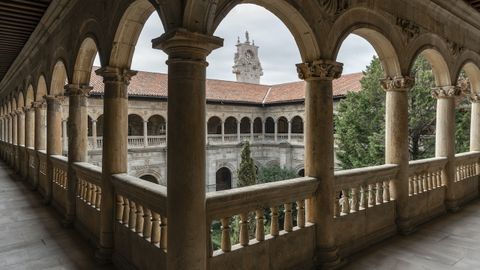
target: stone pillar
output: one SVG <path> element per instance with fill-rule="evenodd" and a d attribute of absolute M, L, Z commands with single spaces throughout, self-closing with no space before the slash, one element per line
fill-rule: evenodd
<path fill-rule="evenodd" d="M 238 121 L 237 119 L 237 142 L 240 142 L 241 140 L 241 121 Z"/>
<path fill-rule="evenodd" d="M 432 88 L 432 96 L 437 99 L 436 136 L 436 147 L 435 149 L 436 157 L 447 157 L 448 161 L 442 174 L 442 182 L 447 188 L 445 205 L 446 203 L 447 210 L 454 211 L 458 210 L 459 206 L 458 198 L 456 197 L 454 184 L 456 172 L 455 157 L 455 101 L 456 97 L 460 96 L 461 92 L 460 88 L 453 86 L 445 86 L 441 87 Z"/>
<path fill-rule="evenodd" d="M 144 121 L 143 125 L 143 129 L 144 145 L 145 147 L 148 146 L 148 120 L 147 120 L 145 121 Z"/>
<path fill-rule="evenodd" d="M 225 143 L 225 121 L 221 120 L 221 137 L 222 143 Z"/>
<path fill-rule="evenodd" d="M 65 219 L 62 224 L 65 226 L 72 226 L 74 221 L 76 208 L 76 201 L 77 179 L 73 165 L 76 162 L 87 162 L 88 144 L 88 125 L 87 102 L 88 93 L 94 88 L 84 85 L 69 84 L 65 87 L 67 95 L 69 99 L 69 106 L 68 129 L 64 126 L 64 130 L 69 132 L 67 134 L 68 140 L 68 170 L 67 174 L 68 178 L 68 183 Z"/>
<path fill-rule="evenodd" d="M 480 94 L 478 93 L 472 93 L 469 99 L 472 104 L 471 105 L 471 118 L 470 139 L 470 151 L 480 151 Z"/>
<path fill-rule="evenodd" d="M 291 142 L 291 135 L 292 131 L 291 133 L 292 125 L 291 120 L 288 120 L 288 142 Z"/>
<path fill-rule="evenodd" d="M 12 125 L 12 143 L 15 147 L 18 143 L 18 120 L 17 113 L 16 111 L 11 113 Z"/>
<path fill-rule="evenodd" d="M 403 77 L 388 78 L 381 81 L 382 86 L 386 92 L 386 103 L 385 160 L 385 164 L 398 164 L 399 170 L 396 179 L 390 183 L 390 191 L 391 196 L 396 202 L 397 222 L 400 232 L 407 234 L 411 232 L 414 227 L 410 223 L 410 219 L 408 207 L 409 187 L 408 179 L 409 177 L 409 155 L 408 98 L 408 91 L 413 87 L 415 82 L 414 78 L 405 76 Z"/>
<path fill-rule="evenodd" d="M 17 145 L 18 145 L 16 149 L 16 165 L 15 163 L 17 173 L 21 175 L 20 176 L 24 177 L 25 175 L 25 171 L 23 170 L 25 157 L 24 156 L 25 150 L 24 152 L 25 140 L 25 117 L 24 112 L 22 107 L 21 109 L 17 110 L 16 115 L 17 113 Z"/>
<path fill-rule="evenodd" d="M 97 259 L 101 261 L 110 261 L 113 249 L 114 209 L 115 202 L 113 186 L 111 182 L 112 175 L 122 173 L 127 173 L 128 129 L 128 97 L 127 88 L 131 78 L 136 72 L 126 69 L 108 66 L 103 67 L 96 71 L 96 74 L 103 77 L 104 87 L 104 110 L 103 133 L 102 177 L 102 195 L 101 200 L 102 210 L 101 214 L 99 248 L 96 253 Z"/>
<path fill-rule="evenodd" d="M 261 130 L 262 134 L 262 140 L 265 141 L 265 130 L 266 120 L 265 122 L 262 118 L 261 122 L 262 126 L 262 132 Z"/>
<path fill-rule="evenodd" d="M 254 120 L 253 118 L 250 122 L 250 140 L 252 144 L 254 141 Z"/>
<path fill-rule="evenodd" d="M 92 142 L 93 140 L 92 145 L 93 149 L 97 149 L 98 148 L 97 141 L 97 120 L 92 120 Z"/>
<path fill-rule="evenodd" d="M 183 29 L 168 33 L 153 41 L 154 47 L 164 50 L 169 56 L 168 63 L 168 119 L 168 135 L 170 139 L 167 146 L 167 163 L 168 195 L 167 199 L 168 237 L 167 270 L 206 269 L 207 247 L 207 232 L 211 229 L 206 227 L 206 200 L 205 195 L 206 185 L 206 160 L 205 131 L 204 124 L 206 113 L 206 69 L 207 65 L 206 58 L 211 51 L 223 45 L 223 39 L 190 32 Z M 186 125 L 190 129 L 185 132 Z"/>
<path fill-rule="evenodd" d="M 68 139 L 69 137 L 67 133 L 68 128 L 67 127 L 67 119 L 63 119 L 65 120 L 62 120 L 62 150 L 64 151 L 69 149 L 68 146 Z"/>
<path fill-rule="evenodd" d="M 334 203 L 333 192 L 334 194 L 334 147 L 333 124 L 333 100 L 332 81 L 340 77 L 343 69 L 343 64 L 328 60 L 318 60 L 318 61 L 303 63 L 297 65 L 297 70 L 299 74 L 299 78 L 306 81 L 305 115 L 306 119 L 305 158 L 305 176 L 314 177 L 319 181 L 319 185 L 314 197 L 308 201 L 307 205 L 308 213 L 307 215 L 308 221 L 316 224 L 316 238 L 315 263 L 318 268 L 333 268 L 340 263 L 340 259 L 335 241 L 335 231 L 333 227 Z"/>
<path fill-rule="evenodd" d="M 35 111 L 35 129 L 34 146 L 36 151 L 45 150 L 46 148 L 46 132 L 45 128 L 46 108 L 46 102 L 42 100 L 43 101 L 33 102 L 32 105 Z M 35 164 L 36 171 L 33 177 L 33 189 L 36 189 L 38 187 L 40 174 L 39 163 L 39 159 L 37 154 Z"/>
<path fill-rule="evenodd" d="M 47 181 L 45 193 L 45 203 L 48 204 L 50 203 L 52 198 L 53 178 L 53 164 L 50 158 L 53 155 L 62 155 L 62 106 L 63 96 L 56 96 L 50 95 L 45 97 L 47 104 Z"/>
<path fill-rule="evenodd" d="M 25 111 L 25 146 L 26 148 L 30 148 L 34 147 L 34 138 L 35 132 L 34 134 L 35 129 L 34 112 L 33 108 L 27 108 L 26 106 Z"/>

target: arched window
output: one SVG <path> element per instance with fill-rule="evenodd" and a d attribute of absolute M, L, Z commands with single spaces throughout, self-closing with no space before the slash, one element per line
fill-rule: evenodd
<path fill-rule="evenodd" d="M 301 117 L 299 116 L 295 116 L 291 121 L 291 133 L 294 134 L 303 134 L 304 132 L 303 125 L 303 121 Z"/>
<path fill-rule="evenodd" d="M 225 134 L 236 134 L 237 132 L 237 122 L 236 118 L 232 117 L 228 117 L 225 121 Z"/>
<path fill-rule="evenodd" d="M 227 190 L 232 188 L 232 175 L 231 170 L 225 167 L 223 167 L 216 171 L 216 191 Z"/>
<path fill-rule="evenodd" d="M 142 179 L 152 183 L 159 184 L 159 182 L 155 176 L 148 174 L 144 175 L 139 178 Z"/>
<path fill-rule="evenodd" d="M 275 123 L 273 119 L 274 118 L 268 117 L 265 122 L 265 133 L 269 133 L 273 134 L 275 131 Z"/>
<path fill-rule="evenodd" d="M 138 115 L 134 114 L 130 114 L 129 116 L 128 114 L 128 136 L 142 136 L 144 135 L 143 126 L 143 119 Z"/>
<path fill-rule="evenodd" d="M 278 126 L 277 130 L 279 134 L 284 134 L 288 133 L 288 120 L 284 117 L 280 117 L 278 120 L 277 124 Z"/>
<path fill-rule="evenodd" d="M 207 130 L 208 134 L 221 134 L 221 119 L 218 117 L 214 116 L 210 118 L 207 123 Z"/>
<path fill-rule="evenodd" d="M 304 177 L 305 175 L 305 171 L 303 168 L 299 170 L 297 174 L 299 177 Z"/>
<path fill-rule="evenodd" d="M 162 116 L 158 115 L 153 115 L 148 119 L 147 128 L 147 135 L 152 136 L 165 135 L 166 133 L 166 122 L 164 118 Z"/>
<path fill-rule="evenodd" d="M 262 133 L 262 121 L 260 117 L 256 117 L 258 118 L 255 118 L 254 122 L 254 126 L 253 131 L 255 134 L 259 134 Z"/>
<path fill-rule="evenodd" d="M 251 120 L 247 117 L 245 117 L 241 119 L 240 126 L 240 133 L 243 134 L 249 134 L 250 132 Z"/>

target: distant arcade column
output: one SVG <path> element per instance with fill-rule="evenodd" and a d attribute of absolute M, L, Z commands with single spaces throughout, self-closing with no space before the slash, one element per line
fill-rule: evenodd
<path fill-rule="evenodd" d="M 65 98 L 62 96 L 56 96 L 50 95 L 45 97 L 47 104 L 47 180 L 45 194 L 45 198 L 44 202 L 48 205 L 52 199 L 53 179 L 53 164 L 51 161 L 50 157 L 54 155 L 62 155 L 62 102 Z"/>
<path fill-rule="evenodd" d="M 306 81 L 305 112 L 306 119 L 305 142 L 305 176 L 314 177 L 319 181 L 319 185 L 315 196 L 307 202 L 307 217 L 308 221 L 316 224 L 316 232 L 315 263 L 318 268 L 334 268 L 340 264 L 340 259 L 335 241 L 335 231 L 333 227 L 334 206 L 333 202 L 334 184 L 334 148 L 333 125 L 333 98 L 332 81 L 340 77 L 343 70 L 343 64 L 329 60 L 318 60 L 316 61 L 297 64 L 297 69 L 299 78 Z"/>
<path fill-rule="evenodd" d="M 470 151 L 480 151 L 480 94 L 475 92 L 470 95 L 469 99 L 471 103 L 471 118 L 470 139 Z M 473 88 L 472 91 L 474 91 Z"/>
<path fill-rule="evenodd" d="M 38 188 L 40 176 L 38 151 L 46 150 L 46 132 L 45 128 L 46 128 L 45 124 L 46 114 L 46 102 L 43 100 L 31 103 L 35 111 L 35 126 L 34 143 L 34 147 L 37 154 L 35 161 L 35 174 L 33 177 L 33 189 Z"/>

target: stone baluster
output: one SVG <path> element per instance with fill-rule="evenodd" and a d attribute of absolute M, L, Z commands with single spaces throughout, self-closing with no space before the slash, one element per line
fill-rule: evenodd
<path fill-rule="evenodd" d="M 153 47 L 161 49 L 168 54 L 168 137 L 173 139 L 168 139 L 167 150 L 167 176 L 168 182 L 167 215 L 170 225 L 168 229 L 168 238 L 170 242 L 167 255 L 167 269 L 206 269 L 207 240 L 205 184 L 205 165 L 206 151 L 204 122 L 206 118 L 206 68 L 208 64 L 206 58 L 211 51 L 223 45 L 223 40 L 216 37 L 190 32 L 184 29 L 179 29 L 166 33 L 153 41 Z M 189 126 L 189 132 L 185 132 L 185 126 Z"/>
<path fill-rule="evenodd" d="M 303 63 L 297 65 L 297 69 L 299 78 L 306 81 L 305 98 L 305 176 L 316 177 L 319 182 L 318 188 L 315 193 L 314 197 L 308 200 L 307 205 L 308 212 L 307 215 L 308 222 L 316 224 L 315 229 L 315 257 L 318 258 L 315 263 L 316 268 L 321 268 L 327 266 L 331 268 L 340 263 L 340 259 L 335 241 L 335 233 L 333 225 L 334 208 L 333 204 L 334 184 L 334 163 L 333 98 L 332 81 L 340 77 L 343 70 L 343 65 L 333 61 L 324 59 Z"/>
<path fill-rule="evenodd" d="M 271 210 L 271 223 L 270 234 L 275 237 L 279 235 L 279 216 L 278 207 L 276 206 L 270 208 Z"/>
<path fill-rule="evenodd" d="M 224 252 L 230 252 L 231 250 L 230 230 L 230 218 L 228 217 L 226 218 L 222 218 L 221 221 L 221 250 Z"/>
<path fill-rule="evenodd" d="M 345 189 L 343 189 L 341 193 L 341 197 L 340 201 L 341 207 L 341 215 L 346 215 L 350 213 L 350 209 L 349 194 L 348 195 L 349 190 Z"/>
<path fill-rule="evenodd" d="M 152 215 L 150 209 L 146 208 L 144 208 L 143 211 L 143 230 L 142 228 L 143 233 L 143 237 L 144 239 L 148 239 L 151 237 L 152 229 Z"/>
<path fill-rule="evenodd" d="M 167 219 L 165 216 L 162 216 L 161 219 L 161 226 L 160 224 L 161 235 L 160 248 L 164 250 L 167 250 L 167 242 L 168 236 L 167 232 L 168 228 Z"/>
<path fill-rule="evenodd" d="M 390 180 L 387 180 L 383 182 L 383 202 L 389 202 L 390 200 Z"/>
<path fill-rule="evenodd" d="M 255 230 L 256 240 L 259 241 L 263 241 L 265 240 L 264 223 L 264 214 L 263 209 L 261 209 L 255 211 L 256 215 L 256 225 Z"/>
<path fill-rule="evenodd" d="M 137 203 L 136 204 L 136 209 L 135 216 L 136 214 L 135 228 L 135 232 L 139 234 L 140 234 L 143 232 L 144 222 L 143 207 Z"/>
<path fill-rule="evenodd" d="M 363 184 L 360 188 L 360 197 L 359 210 L 363 210 L 367 208 L 367 200 L 366 195 L 367 197 L 367 192 L 365 187 Z"/>
<path fill-rule="evenodd" d="M 239 237 L 240 245 L 244 246 L 248 246 L 249 242 L 248 226 L 249 222 L 248 217 L 248 213 L 241 213 L 240 216 L 240 233 Z"/>
<path fill-rule="evenodd" d="M 129 218 L 130 208 L 129 203 L 130 205 L 129 199 L 128 199 L 125 197 L 123 197 L 123 206 L 122 223 L 124 226 L 128 226 Z"/>
<path fill-rule="evenodd" d="M 297 226 L 300 228 L 304 228 L 305 226 L 305 201 L 303 200 L 299 200 L 296 202 L 297 206 Z"/>
<path fill-rule="evenodd" d="M 372 184 L 368 184 L 368 207 L 373 207 L 375 204 L 375 198 L 374 185 Z"/>
<path fill-rule="evenodd" d="M 152 212 L 151 224 L 152 228 L 151 233 L 151 242 L 154 244 L 159 244 L 161 239 L 161 235 L 162 233 L 160 227 L 160 215 L 154 212 Z"/>
<path fill-rule="evenodd" d="M 459 201 L 453 187 L 455 180 L 455 173 L 456 169 L 455 158 L 455 99 L 461 95 L 461 88 L 454 86 L 444 86 L 440 87 L 432 88 L 432 96 L 437 99 L 436 143 L 436 147 L 435 151 L 436 157 L 447 157 L 447 164 L 446 164 L 442 174 L 442 179 L 447 188 L 446 195 L 446 206 L 449 211 L 456 211 L 459 207 Z"/>
<path fill-rule="evenodd" d="M 358 188 L 352 188 L 351 190 L 352 194 L 351 199 L 351 212 L 354 213 L 359 211 L 359 203 L 358 192 Z"/>
<path fill-rule="evenodd" d="M 376 185 L 376 193 L 375 191 L 376 197 L 376 205 L 379 205 L 383 203 L 383 183 L 381 182 L 377 182 Z"/>
<path fill-rule="evenodd" d="M 284 230 L 287 232 L 291 232 L 293 228 L 293 224 L 292 209 L 292 205 L 291 203 L 288 203 L 284 204 Z"/>

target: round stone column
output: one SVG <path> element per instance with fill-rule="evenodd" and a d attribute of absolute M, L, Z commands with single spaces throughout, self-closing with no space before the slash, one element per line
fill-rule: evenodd
<path fill-rule="evenodd" d="M 480 151 L 480 94 L 478 93 L 472 93 L 469 99 L 471 103 L 471 118 L 470 139 L 470 151 Z"/>
<path fill-rule="evenodd" d="M 16 152 L 16 170 L 18 174 L 23 177 L 25 176 L 25 171 L 23 170 L 25 157 L 24 156 L 25 150 L 24 152 L 25 140 L 25 117 L 24 113 L 23 108 L 17 110 L 16 115 L 17 113 L 17 144 L 18 144 Z"/>
<path fill-rule="evenodd" d="M 12 125 L 12 143 L 15 147 L 18 143 L 18 120 L 17 113 L 16 111 L 11 113 Z"/>
<path fill-rule="evenodd" d="M 97 141 L 97 120 L 93 120 L 92 118 L 92 147 L 93 149 L 97 149 L 98 148 Z"/>
<path fill-rule="evenodd" d="M 35 129 L 34 114 L 34 109 L 30 107 L 25 107 L 25 145 L 26 149 L 34 147 L 34 138 L 35 132 L 34 134 Z"/>
<path fill-rule="evenodd" d="M 35 112 L 35 118 L 34 122 L 35 126 L 34 139 L 34 147 L 36 152 L 46 149 L 46 127 L 45 123 L 46 117 L 46 103 L 43 99 L 42 101 L 32 102 L 32 106 Z M 39 163 L 39 158 L 37 153 L 35 161 L 35 166 L 36 170 L 33 178 L 33 189 L 36 189 L 38 187 L 40 174 Z"/>
<path fill-rule="evenodd" d="M 318 61 L 303 63 L 297 65 L 297 70 L 299 74 L 299 78 L 306 81 L 305 102 L 306 131 L 305 136 L 305 176 L 314 177 L 318 180 L 319 185 L 314 197 L 307 202 L 308 215 L 307 215 L 308 221 L 316 224 L 315 255 L 315 263 L 318 268 L 334 268 L 340 264 L 340 259 L 335 241 L 335 230 L 333 226 L 334 206 L 334 147 L 333 124 L 333 98 L 332 81 L 340 77 L 343 70 L 343 64 L 328 60 L 318 60 Z"/>
<path fill-rule="evenodd" d="M 397 223 L 401 232 L 407 234 L 411 232 L 413 228 L 411 223 L 408 208 L 408 202 L 409 192 L 408 188 L 409 166 L 409 129 L 408 124 L 409 120 L 408 109 L 408 92 L 414 85 L 414 79 L 406 76 L 402 77 L 388 78 L 380 82 L 386 93 L 386 107 L 385 130 L 385 164 L 395 164 L 399 166 L 399 170 L 396 179 L 390 183 L 390 193 L 392 198 L 396 201 Z"/>
<path fill-rule="evenodd" d="M 53 178 L 53 164 L 49 158 L 53 155 L 62 155 L 62 102 L 64 98 L 63 96 L 56 96 L 50 95 L 45 97 L 47 105 L 47 183 L 45 193 L 45 203 L 48 204 L 50 203 L 52 198 Z"/>
<path fill-rule="evenodd" d="M 69 99 L 69 112 L 67 133 L 68 143 L 68 177 L 66 211 L 65 219 L 63 222 L 64 227 L 73 225 L 76 207 L 76 200 L 77 180 L 73 165 L 76 162 L 83 162 L 87 161 L 88 147 L 88 124 L 87 99 L 89 92 L 94 88 L 83 85 L 70 84 L 65 87 L 67 95 Z"/>
<path fill-rule="evenodd" d="M 136 72 L 126 69 L 107 66 L 103 67 L 96 71 L 96 74 L 103 77 L 104 87 L 104 110 L 103 133 L 102 175 L 102 195 L 101 200 L 102 210 L 101 214 L 99 248 L 96 253 L 97 259 L 102 262 L 110 261 L 113 250 L 114 212 L 114 191 L 111 179 L 112 175 L 122 173 L 127 173 L 128 165 L 127 161 L 128 123 L 128 95 L 127 88 L 131 78 Z"/>
<path fill-rule="evenodd" d="M 223 45 L 223 40 L 216 37 L 203 35 L 182 30 L 169 32 L 153 41 L 154 47 L 163 50 L 169 55 L 168 63 L 168 130 L 167 157 L 167 185 L 168 193 L 167 202 L 168 234 L 167 270 L 206 269 L 207 247 L 207 231 L 211 230 L 206 225 L 206 201 L 205 197 L 206 187 L 206 160 L 205 131 L 206 107 L 206 57 L 213 50 Z M 188 132 L 185 132 L 185 127 L 189 127 Z"/>
<path fill-rule="evenodd" d="M 456 172 L 455 155 L 455 99 L 460 96 L 461 92 L 460 88 L 453 86 L 445 86 L 441 87 L 432 88 L 432 96 L 437 99 L 436 136 L 436 144 L 435 151 L 436 157 L 447 157 L 447 163 L 443 172 L 442 173 L 442 183 L 447 186 L 446 199 L 446 204 L 447 210 L 454 211 L 458 210 L 459 206 L 459 202 L 456 196 L 455 188 L 454 184 Z"/>

